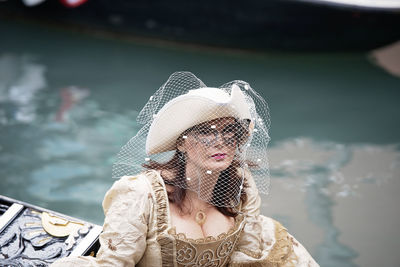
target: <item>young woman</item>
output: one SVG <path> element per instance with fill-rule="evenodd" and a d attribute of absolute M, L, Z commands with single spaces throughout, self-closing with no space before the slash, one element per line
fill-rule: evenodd
<path fill-rule="evenodd" d="M 234 81 L 217 88 L 206 87 L 199 79 L 189 72 L 178 72 L 171 75 L 167 82 L 152 96 L 139 115 L 138 121 L 146 125 L 122 149 L 113 170 L 113 176 L 120 178 L 107 193 L 103 202 L 105 221 L 100 239 L 101 247 L 96 257 L 69 257 L 55 262 L 52 266 L 278 266 L 318 266 L 301 244 L 293 238 L 279 222 L 259 214 L 260 200 L 258 192 L 268 192 L 269 174 L 266 150 L 269 139 L 269 125 L 268 108 L 264 100 L 244 81 Z"/>

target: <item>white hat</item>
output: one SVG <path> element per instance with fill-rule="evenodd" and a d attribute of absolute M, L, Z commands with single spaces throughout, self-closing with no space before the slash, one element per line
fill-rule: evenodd
<path fill-rule="evenodd" d="M 177 97 L 168 102 L 156 115 L 150 127 L 146 141 L 146 154 L 151 155 L 176 149 L 176 142 L 181 133 L 193 126 L 207 121 L 225 117 L 234 117 L 238 119 L 251 119 L 249 108 L 244 94 L 236 84 L 232 84 L 231 96 L 222 89 L 208 87 L 191 90 L 187 93 Z"/>

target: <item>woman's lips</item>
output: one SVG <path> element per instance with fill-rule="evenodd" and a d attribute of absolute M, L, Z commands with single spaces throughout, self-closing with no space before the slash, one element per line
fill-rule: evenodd
<path fill-rule="evenodd" d="M 217 153 L 211 156 L 211 157 L 215 159 L 223 159 L 227 156 L 226 155 L 225 153 Z"/>

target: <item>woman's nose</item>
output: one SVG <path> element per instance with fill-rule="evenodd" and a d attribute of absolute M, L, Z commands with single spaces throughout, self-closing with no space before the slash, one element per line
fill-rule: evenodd
<path fill-rule="evenodd" d="M 216 136 L 215 143 L 214 142 L 214 147 L 221 147 L 225 145 L 224 141 L 220 133 L 219 132 Z"/>

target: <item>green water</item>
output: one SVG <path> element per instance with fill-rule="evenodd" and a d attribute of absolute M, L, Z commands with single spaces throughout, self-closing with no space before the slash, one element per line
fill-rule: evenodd
<path fill-rule="evenodd" d="M 8 196 L 100 224 L 103 219 L 101 204 L 104 194 L 114 181 L 111 177 L 111 166 L 117 152 L 139 129 L 135 117 L 149 97 L 174 71 L 185 70 L 193 72 L 208 85 L 217 86 L 235 79 L 247 80 L 269 103 L 272 124 L 270 153 L 272 185 L 270 196 L 263 196 L 262 213 L 280 220 L 323 266 L 397 266 L 400 259 L 397 251 L 400 246 L 400 211 L 398 207 L 400 183 L 400 126 L 400 111 L 398 104 L 400 93 L 400 79 L 390 75 L 373 64 L 366 53 L 284 53 L 276 52 L 254 53 L 181 46 L 143 40 L 125 41 L 99 36 L 90 36 L 46 26 L 2 21 L 0 25 L 0 194 Z"/>

